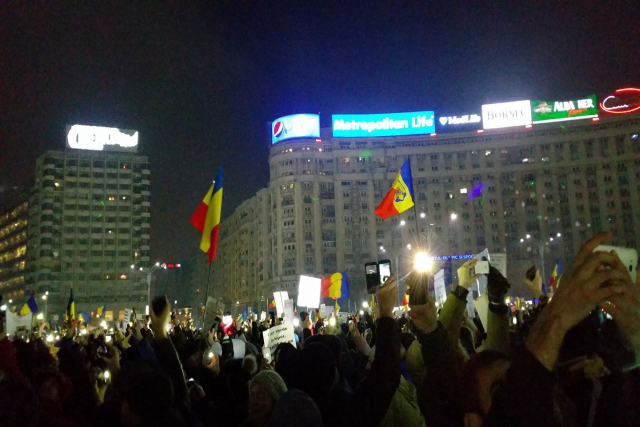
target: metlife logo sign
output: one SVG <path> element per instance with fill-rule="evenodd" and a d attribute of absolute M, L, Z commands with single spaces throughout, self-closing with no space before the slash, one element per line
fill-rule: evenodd
<path fill-rule="evenodd" d="M 486 104 L 482 106 L 483 129 L 494 129 L 517 126 L 532 125 L 531 100 L 520 101 L 494 104 Z"/>
<path fill-rule="evenodd" d="M 461 132 L 479 129 L 481 126 L 482 117 L 478 114 L 465 114 L 461 115 L 444 115 L 439 117 L 437 123 L 439 132 Z"/>

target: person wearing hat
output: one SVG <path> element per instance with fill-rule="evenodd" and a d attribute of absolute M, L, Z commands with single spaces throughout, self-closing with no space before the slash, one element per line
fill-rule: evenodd
<path fill-rule="evenodd" d="M 269 420 L 277 401 L 287 392 L 287 387 L 284 381 L 280 375 L 273 371 L 262 371 L 255 376 L 250 384 L 250 401 L 248 417 L 244 425 L 246 427 L 256 427 L 265 426 Z"/>

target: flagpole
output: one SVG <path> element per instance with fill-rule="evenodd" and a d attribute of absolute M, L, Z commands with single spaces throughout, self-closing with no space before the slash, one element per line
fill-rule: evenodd
<path fill-rule="evenodd" d="M 203 324 L 203 332 L 205 332 L 206 325 L 205 324 L 207 307 L 209 288 L 209 282 L 211 273 L 212 263 L 209 263 L 208 273 L 207 278 L 206 286 L 205 299 L 205 310 L 203 314 L 203 320 L 202 318 Z"/>

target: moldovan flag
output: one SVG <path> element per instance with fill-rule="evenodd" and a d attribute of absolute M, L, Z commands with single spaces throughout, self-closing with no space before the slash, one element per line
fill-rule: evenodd
<path fill-rule="evenodd" d="M 208 255 L 209 265 L 215 257 L 221 216 L 221 206 L 223 190 L 223 168 L 220 166 L 217 173 L 215 181 L 203 199 L 190 220 L 191 224 L 202 234 L 200 245 L 200 249 Z"/>
<path fill-rule="evenodd" d="M 403 165 L 394 182 L 391 188 L 375 211 L 375 214 L 380 218 L 385 219 L 403 212 L 414 206 L 414 195 L 411 174 L 410 161 L 408 158 Z"/>
<path fill-rule="evenodd" d="M 37 307 L 35 299 L 33 295 L 31 295 L 31 296 L 27 302 L 22 308 L 18 314 L 22 316 L 33 313 L 34 314 L 39 312 L 38 307 Z"/>
<path fill-rule="evenodd" d="M 334 299 L 343 298 L 349 298 L 348 279 L 347 274 L 343 272 L 338 272 L 333 274 L 329 277 L 322 280 L 321 285 L 321 298 L 330 298 Z"/>
<path fill-rule="evenodd" d="M 75 320 L 75 306 L 73 293 L 73 289 L 71 286 L 70 290 L 69 299 L 66 310 L 66 316 L 67 320 Z"/>

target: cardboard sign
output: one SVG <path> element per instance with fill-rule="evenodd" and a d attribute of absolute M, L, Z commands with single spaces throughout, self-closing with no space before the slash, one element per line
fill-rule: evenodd
<path fill-rule="evenodd" d="M 290 323 L 285 323 L 271 328 L 263 332 L 264 343 L 263 354 L 270 362 L 276 349 L 279 344 L 290 342 L 295 348 L 296 344 L 293 325 Z"/>
<path fill-rule="evenodd" d="M 123 319 L 124 323 L 129 323 L 131 319 L 132 309 L 126 308 L 124 310 L 124 317 Z"/>

